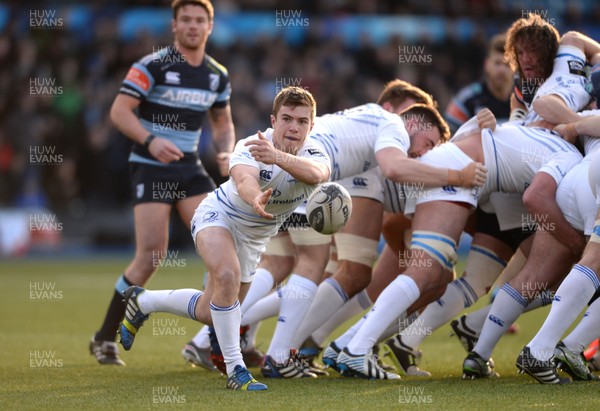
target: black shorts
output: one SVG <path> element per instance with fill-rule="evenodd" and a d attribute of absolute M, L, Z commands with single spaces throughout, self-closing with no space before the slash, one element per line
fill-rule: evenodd
<path fill-rule="evenodd" d="M 216 187 L 214 183 L 202 166 L 196 163 L 164 166 L 158 166 L 142 163 L 130 162 L 130 178 L 133 202 L 133 205 L 144 203 L 155 202 L 173 204 L 193 196 L 207 193 L 213 191 Z"/>
<path fill-rule="evenodd" d="M 499 240 L 510 246 L 513 252 L 518 248 L 519 244 L 535 232 L 535 229 L 522 228 L 518 228 L 502 231 L 501 232 L 496 214 L 486 213 L 478 207 L 476 211 L 476 232 L 486 234 Z"/>

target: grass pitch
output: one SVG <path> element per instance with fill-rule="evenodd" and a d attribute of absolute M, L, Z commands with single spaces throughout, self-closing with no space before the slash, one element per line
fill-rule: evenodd
<path fill-rule="evenodd" d="M 180 354 L 182 347 L 200 327 L 192 321 L 167 315 L 153 315 L 141 330 L 131 352 L 121 352 L 127 367 L 99 366 L 88 351 L 89 338 L 99 326 L 111 297 L 115 278 L 129 262 L 121 257 L 113 259 L 93 259 L 17 261 L 0 262 L 0 304 L 1 322 L 0 345 L 2 349 L 0 396 L 0 409 L 119 409 L 296 410 L 401 409 L 406 408 L 451 409 L 597 409 L 600 404 L 598 383 L 576 383 L 565 386 L 543 386 L 526 376 L 517 376 L 514 361 L 521 347 L 531 339 L 547 313 L 547 309 L 527 314 L 518 321 L 522 332 L 503 338 L 494 353 L 496 368 L 501 375 L 499 380 L 465 381 L 461 379 L 461 368 L 465 353 L 447 325 L 433 333 L 422 346 L 424 355 L 421 367 L 432 372 L 433 377 L 428 379 L 405 377 L 400 381 L 370 381 L 340 377 L 333 371 L 331 377 L 314 380 L 265 380 L 257 369 L 251 369 L 256 378 L 268 384 L 269 391 L 257 393 L 235 392 L 225 389 L 225 377 L 185 365 Z M 148 286 L 152 289 L 193 287 L 200 288 L 203 268 L 199 259 L 191 255 L 176 267 L 162 268 Z M 261 326 L 258 338 L 260 347 L 266 351 L 275 322 L 271 320 Z"/>

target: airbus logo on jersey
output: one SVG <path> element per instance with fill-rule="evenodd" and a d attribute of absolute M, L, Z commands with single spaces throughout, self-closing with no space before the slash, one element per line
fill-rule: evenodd
<path fill-rule="evenodd" d="M 168 71 L 165 74 L 165 83 L 179 85 L 180 83 L 180 73 L 176 72 Z"/>
<path fill-rule="evenodd" d="M 454 195 L 457 194 L 457 191 L 455 186 L 447 185 L 445 186 L 442 187 L 442 188 L 445 193 Z"/>
<path fill-rule="evenodd" d="M 217 97 L 215 93 L 211 92 L 201 91 L 194 91 L 183 89 L 169 89 L 160 96 L 161 99 L 166 100 L 172 102 L 194 104 L 199 104 L 207 106 L 212 106 Z"/>
<path fill-rule="evenodd" d="M 260 170 L 259 176 L 260 174 L 260 179 L 264 181 L 270 181 L 272 177 L 273 171 L 265 170 Z"/>
<path fill-rule="evenodd" d="M 359 177 L 357 177 L 353 179 L 353 185 L 356 187 L 366 187 L 368 186 L 368 182 L 367 184 L 368 179 Z"/>

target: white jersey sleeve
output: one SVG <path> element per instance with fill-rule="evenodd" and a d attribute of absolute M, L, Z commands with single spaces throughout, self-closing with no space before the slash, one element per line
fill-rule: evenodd
<path fill-rule="evenodd" d="M 562 99 L 568 108 L 575 112 L 582 110 L 589 103 L 590 97 L 585 88 L 587 80 L 585 73 L 585 56 L 582 50 L 575 46 L 560 46 L 554 61 L 553 71 L 550 77 L 540 86 L 535 95 L 532 103 L 543 96 L 550 95 L 557 95 Z M 543 119 L 534 110 L 530 110 L 525 119 L 525 125 Z"/>
<path fill-rule="evenodd" d="M 219 201 L 232 219 L 244 225 L 249 226 L 280 225 L 299 204 L 306 200 L 316 186 L 300 182 L 287 172 L 274 164 L 265 164 L 253 159 L 245 143 L 250 140 L 257 139 L 257 134 L 238 141 L 230 161 L 230 170 L 238 164 L 249 165 L 258 168 L 258 183 L 262 192 L 272 187 L 273 193 L 271 198 L 265 207 L 265 211 L 276 216 L 273 220 L 263 218 L 256 213 L 251 205 L 241 199 L 234 180 L 230 179 L 219 187 L 215 192 Z M 330 168 L 330 160 L 317 144 L 307 140 L 296 156 L 309 158 L 315 161 L 325 164 Z M 263 134 L 267 139 L 272 141 L 273 129 L 267 129 Z"/>
<path fill-rule="evenodd" d="M 410 140 L 402 120 L 398 115 L 388 112 L 378 105 L 371 103 L 315 118 L 315 125 L 310 135 L 310 139 L 318 142 L 331 159 L 332 169 L 331 181 L 334 181 L 359 174 L 377 166 L 375 152 L 388 147 L 395 147 L 407 153 L 410 146 Z"/>

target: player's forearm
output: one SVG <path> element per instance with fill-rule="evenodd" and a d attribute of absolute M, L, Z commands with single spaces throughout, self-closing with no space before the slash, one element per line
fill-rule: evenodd
<path fill-rule="evenodd" d="M 432 167 L 426 164 L 420 162 L 414 159 L 406 158 L 403 158 L 390 164 L 380 164 L 383 175 L 387 178 L 399 183 L 411 183 L 420 185 L 422 187 L 438 187 L 450 184 L 449 177 L 449 170 L 441 168 Z"/>
<path fill-rule="evenodd" d="M 217 152 L 223 152 L 228 153 L 232 152 L 235 144 L 235 131 L 234 127 L 232 123 L 228 124 L 225 124 L 213 129 L 213 143 L 215 146 Z"/>
<path fill-rule="evenodd" d="M 578 117 L 574 123 L 575 129 L 578 135 L 585 135 L 593 137 L 600 137 L 600 116 L 590 116 L 588 117 Z"/>
<path fill-rule="evenodd" d="M 255 198 L 261 193 L 261 190 L 258 182 L 254 176 L 247 174 L 243 175 L 236 179 L 236 185 L 238 193 L 241 199 L 248 204 L 252 206 Z"/>
<path fill-rule="evenodd" d="M 546 95 L 533 102 L 533 109 L 545 120 L 554 124 L 563 124 L 577 121 L 578 117 L 576 113 L 569 109 L 562 99 L 556 95 Z"/>
<path fill-rule="evenodd" d="M 329 169 L 324 164 L 316 162 L 307 158 L 300 157 L 287 153 L 279 151 L 277 154 L 276 165 L 283 169 L 296 179 L 304 183 L 312 185 L 319 184 L 328 180 L 329 176 Z"/>
<path fill-rule="evenodd" d="M 143 145 L 146 139 L 150 133 L 143 127 L 135 113 L 127 108 L 123 108 L 113 105 L 110 114 L 111 120 L 120 132 L 133 141 Z"/>
<path fill-rule="evenodd" d="M 214 108 L 210 110 L 210 116 L 212 132 L 213 142 L 216 148 L 217 152 L 225 152 L 227 153 L 232 152 L 235 144 L 235 129 L 233 123 L 229 105 L 223 108 Z"/>

